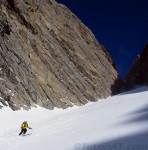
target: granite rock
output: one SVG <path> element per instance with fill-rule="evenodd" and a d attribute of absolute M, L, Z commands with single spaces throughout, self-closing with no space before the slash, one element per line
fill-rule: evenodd
<path fill-rule="evenodd" d="M 36 107 L 36 104 L 49 109 L 53 109 L 55 107 L 64 109 L 76 105 L 80 106 L 85 104 L 89 101 L 96 101 L 108 97 L 121 88 L 116 83 L 118 80 L 118 74 L 113 65 L 113 62 L 107 51 L 100 45 L 93 34 L 69 9 L 63 5 L 58 3 L 54 0 L 41 0 L 43 1 L 35 0 L 1 0 L 0 5 L 0 95 L 0 101 L 4 106 L 9 106 L 14 110 L 18 110 L 22 108 L 26 110 L 30 109 L 32 107 Z"/>

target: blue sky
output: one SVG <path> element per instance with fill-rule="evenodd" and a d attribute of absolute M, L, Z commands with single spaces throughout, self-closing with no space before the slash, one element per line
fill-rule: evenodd
<path fill-rule="evenodd" d="M 118 71 L 122 79 L 131 65 L 134 59 L 142 50 L 145 44 L 148 40 L 148 0 L 56 0 L 56 1 L 66 5 L 69 9 L 79 17 L 84 24 L 90 28 L 95 35 L 99 43 L 103 44 L 109 52 L 115 63 Z"/>

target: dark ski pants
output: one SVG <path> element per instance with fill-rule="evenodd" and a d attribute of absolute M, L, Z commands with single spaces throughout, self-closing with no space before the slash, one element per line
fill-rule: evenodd
<path fill-rule="evenodd" d="M 27 131 L 27 129 L 24 129 L 22 128 L 20 133 L 19 134 L 20 136 L 23 132 L 24 135 Z"/>

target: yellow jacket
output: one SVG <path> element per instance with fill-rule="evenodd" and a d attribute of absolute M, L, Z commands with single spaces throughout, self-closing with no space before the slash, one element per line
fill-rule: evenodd
<path fill-rule="evenodd" d="M 21 128 L 25 129 L 28 128 L 29 128 L 28 124 L 26 123 L 22 123 Z"/>

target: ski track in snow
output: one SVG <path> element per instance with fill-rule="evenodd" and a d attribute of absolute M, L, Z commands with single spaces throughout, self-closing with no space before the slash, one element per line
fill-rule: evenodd
<path fill-rule="evenodd" d="M 109 147 L 100 147 L 103 146 L 112 146 L 116 144 L 122 144 L 120 150 L 128 148 L 129 145 L 140 145 L 144 146 L 145 150 L 148 150 L 148 141 L 147 143 L 148 135 L 148 87 L 142 87 L 137 89 L 108 98 L 104 100 L 100 100 L 94 103 L 88 103 L 86 106 L 69 108 L 65 110 L 57 109 L 53 111 L 44 109 L 40 107 L 36 108 L 33 108 L 29 111 L 23 111 L 23 110 L 14 112 L 7 107 L 1 110 L 0 111 L 0 150 L 30 150 L 34 149 L 39 150 L 96 150 L 94 149 L 103 150 L 109 150 Z M 24 120 L 28 121 L 29 126 L 33 128 L 32 130 L 28 130 L 26 136 L 18 136 L 20 129 L 21 124 Z"/>

